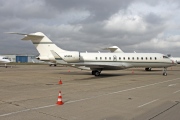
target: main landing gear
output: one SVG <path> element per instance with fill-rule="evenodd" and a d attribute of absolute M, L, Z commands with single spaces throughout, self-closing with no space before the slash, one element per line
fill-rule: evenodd
<path fill-rule="evenodd" d="M 167 69 L 167 68 L 164 67 L 163 72 L 163 76 L 167 76 L 167 71 L 166 73 Z"/>
<path fill-rule="evenodd" d="M 92 73 L 92 75 L 99 76 L 100 76 L 101 71 L 95 70 L 93 70 Z"/>
<path fill-rule="evenodd" d="M 145 71 L 151 71 L 151 68 L 145 68 Z"/>
<path fill-rule="evenodd" d="M 57 66 L 57 64 L 49 64 L 49 66 Z"/>

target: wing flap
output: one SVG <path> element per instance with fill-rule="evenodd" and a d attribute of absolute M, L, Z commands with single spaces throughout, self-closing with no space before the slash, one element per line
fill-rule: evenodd
<path fill-rule="evenodd" d="M 101 68 L 101 69 L 113 67 L 124 68 L 125 68 L 128 66 L 123 63 L 100 63 L 96 62 L 98 63 L 93 62 L 91 63 L 75 63 L 76 66 L 84 66 L 92 68 Z"/>

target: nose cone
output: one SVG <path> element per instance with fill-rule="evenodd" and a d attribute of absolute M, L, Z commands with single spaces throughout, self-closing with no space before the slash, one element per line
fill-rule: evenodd
<path fill-rule="evenodd" d="M 7 58 L 5 59 L 4 59 L 0 62 L 5 63 L 10 63 L 11 61 Z"/>
<path fill-rule="evenodd" d="M 0 63 L 10 63 L 11 61 L 6 57 L 4 57 L 0 56 Z"/>
<path fill-rule="evenodd" d="M 12 61 L 8 60 L 4 60 L 3 63 L 10 63 Z"/>

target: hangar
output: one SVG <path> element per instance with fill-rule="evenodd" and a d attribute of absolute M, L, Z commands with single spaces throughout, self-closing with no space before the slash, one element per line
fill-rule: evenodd
<path fill-rule="evenodd" d="M 20 55 L 16 54 L 18 55 L 0 55 L 1 56 L 5 56 L 9 58 L 10 60 L 10 61 L 18 63 L 33 63 L 31 62 L 35 63 L 38 63 L 42 61 L 37 60 L 35 55 Z"/>

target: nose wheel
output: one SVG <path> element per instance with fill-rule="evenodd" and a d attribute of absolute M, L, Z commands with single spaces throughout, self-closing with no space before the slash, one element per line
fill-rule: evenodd
<path fill-rule="evenodd" d="M 167 69 L 167 68 L 164 67 L 163 72 L 163 76 L 167 76 L 167 71 L 166 73 Z"/>

